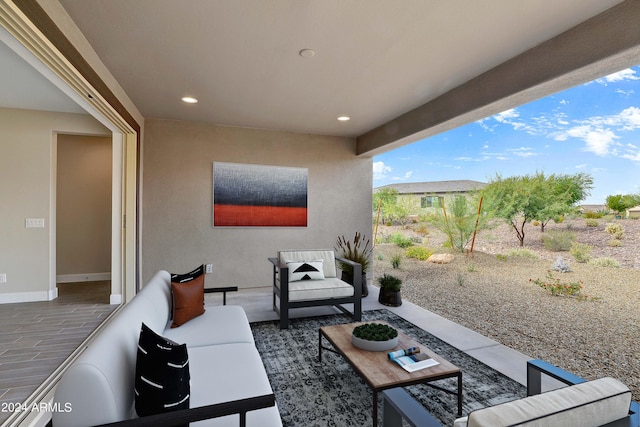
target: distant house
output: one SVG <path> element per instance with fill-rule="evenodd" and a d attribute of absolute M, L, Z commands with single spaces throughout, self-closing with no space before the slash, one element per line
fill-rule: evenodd
<path fill-rule="evenodd" d="M 626 217 L 632 219 L 640 219 L 640 205 L 626 210 Z"/>
<path fill-rule="evenodd" d="M 412 214 L 417 214 L 431 212 L 442 208 L 443 204 L 447 203 L 449 199 L 458 196 L 465 196 L 472 191 L 484 188 L 487 184 L 482 182 L 470 180 L 452 180 L 450 181 L 438 181 L 391 184 L 374 188 L 374 193 L 384 189 L 392 189 L 396 191 L 398 195 L 398 201 L 402 203 L 403 201 L 409 206 L 415 206 L 418 211 Z"/>
<path fill-rule="evenodd" d="M 586 205 L 580 205 L 578 209 L 581 213 L 590 212 L 601 212 L 607 211 L 607 206 L 603 204 L 598 204 L 588 205 L 584 204 Z"/>

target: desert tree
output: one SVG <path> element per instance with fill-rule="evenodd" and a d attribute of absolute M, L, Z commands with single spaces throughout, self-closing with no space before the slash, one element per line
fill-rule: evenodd
<path fill-rule="evenodd" d="M 464 196 L 460 195 L 450 198 L 444 205 L 442 210 L 436 214 L 430 215 L 427 220 L 431 224 L 447 236 L 447 240 L 451 247 L 463 253 L 473 237 L 474 232 L 486 229 L 490 227 L 490 218 L 485 209 L 481 209 L 480 198 L 480 193 L 475 192 Z"/>
<path fill-rule="evenodd" d="M 525 230 L 525 224 L 533 220 L 539 220 L 544 227 L 551 220 L 557 220 L 565 214 L 575 210 L 575 204 L 589 195 L 593 184 L 591 176 L 587 174 L 563 175 L 554 174 L 547 176 L 542 172 L 538 172 L 534 175 L 528 175 L 503 178 L 498 174 L 483 190 L 490 211 L 494 216 L 502 219 L 509 223 L 516 233 L 520 246 L 524 246 Z"/>

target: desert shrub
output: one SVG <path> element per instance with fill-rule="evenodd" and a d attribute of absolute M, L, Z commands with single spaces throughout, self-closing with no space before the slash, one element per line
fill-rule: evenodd
<path fill-rule="evenodd" d="M 508 258 L 507 255 L 503 254 L 498 254 L 497 253 L 496 258 L 501 261 L 506 262 Z"/>
<path fill-rule="evenodd" d="M 419 225 L 415 230 L 416 233 L 423 237 L 428 235 L 429 233 L 429 231 L 427 227 L 423 225 Z"/>
<path fill-rule="evenodd" d="M 532 224 L 534 227 L 538 227 L 540 224 L 540 222 L 536 220 L 534 220 L 533 222 L 532 220 Z"/>
<path fill-rule="evenodd" d="M 423 261 L 428 259 L 433 253 L 433 251 L 426 247 L 422 246 L 412 246 L 407 249 L 405 254 L 407 258 L 412 258 Z"/>
<path fill-rule="evenodd" d="M 558 256 L 554 264 L 550 267 L 551 270 L 563 273 L 566 273 L 571 271 L 570 264 L 560 256 Z"/>
<path fill-rule="evenodd" d="M 551 251 L 569 251 L 572 245 L 576 239 L 576 233 L 571 231 L 561 230 L 551 230 L 543 234 L 543 241 L 545 248 Z"/>
<path fill-rule="evenodd" d="M 394 269 L 398 269 L 400 265 L 401 261 L 402 258 L 400 254 L 395 254 L 397 255 L 392 256 L 391 260 L 392 268 Z"/>
<path fill-rule="evenodd" d="M 594 212 L 592 211 L 588 211 L 584 213 L 584 218 L 589 219 L 598 219 L 603 217 L 604 216 L 604 212 L 602 211 L 598 211 Z"/>
<path fill-rule="evenodd" d="M 593 246 L 586 244 L 574 242 L 571 247 L 570 253 L 578 263 L 584 263 L 588 262 L 591 258 L 591 251 L 593 250 Z"/>
<path fill-rule="evenodd" d="M 583 287 L 581 281 L 573 282 L 561 282 L 560 279 L 555 277 L 549 272 L 547 275 L 546 280 L 535 279 L 530 281 L 547 290 L 554 296 L 568 296 L 575 297 L 582 299 L 581 291 Z"/>
<path fill-rule="evenodd" d="M 598 219 L 589 218 L 585 220 L 585 223 L 587 227 L 597 227 L 599 224 L 600 223 L 596 220 Z"/>
<path fill-rule="evenodd" d="M 605 231 L 609 234 L 613 236 L 614 238 L 621 239 L 624 234 L 624 230 L 622 226 L 620 224 L 616 223 L 607 223 L 605 227 Z"/>
<path fill-rule="evenodd" d="M 531 259 L 538 259 L 539 255 L 535 252 L 529 249 L 523 248 L 519 249 L 514 249 L 508 252 L 507 256 L 524 258 Z"/>
<path fill-rule="evenodd" d="M 596 258 L 589 261 L 588 264 L 600 267 L 619 268 L 620 266 L 619 262 L 612 258 L 608 257 L 604 257 L 600 258 Z"/>
<path fill-rule="evenodd" d="M 390 241 L 398 246 L 402 248 L 406 248 L 414 244 L 414 243 L 411 238 L 405 236 L 400 233 L 395 233 L 390 237 Z"/>
<path fill-rule="evenodd" d="M 610 247 L 618 247 L 622 246 L 622 244 L 621 240 L 617 239 L 612 239 L 608 241 L 607 244 Z"/>

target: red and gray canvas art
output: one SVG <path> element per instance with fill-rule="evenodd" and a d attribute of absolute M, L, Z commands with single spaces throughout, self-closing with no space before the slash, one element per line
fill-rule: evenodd
<path fill-rule="evenodd" d="M 213 226 L 262 226 L 307 227 L 307 204 L 308 170 L 304 168 L 285 167 L 245 164 L 214 162 L 213 169 Z"/>

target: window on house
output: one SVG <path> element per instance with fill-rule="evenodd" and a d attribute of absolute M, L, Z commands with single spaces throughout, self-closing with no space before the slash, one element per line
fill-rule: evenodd
<path fill-rule="evenodd" d="M 442 205 L 442 198 L 437 196 L 425 196 L 421 198 L 421 208 L 437 207 L 441 207 Z"/>

